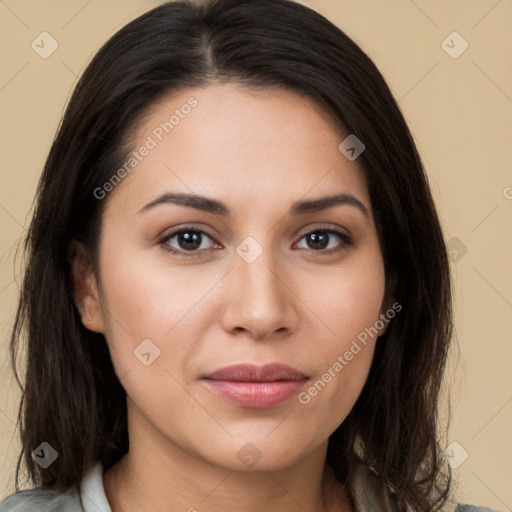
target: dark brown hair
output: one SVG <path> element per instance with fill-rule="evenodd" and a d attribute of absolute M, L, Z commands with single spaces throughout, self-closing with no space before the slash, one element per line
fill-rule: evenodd
<path fill-rule="evenodd" d="M 164 95 L 179 88 L 205 86 L 213 81 L 230 81 L 253 87 L 278 87 L 300 92 L 330 113 L 348 133 L 354 133 L 367 147 L 359 158 L 368 185 L 385 267 L 387 288 L 403 308 L 378 342 L 367 382 L 355 406 L 329 440 L 328 460 L 339 482 L 349 482 L 357 461 L 371 466 L 383 484 L 393 489 L 400 510 L 436 511 L 447 498 L 451 479 L 444 466 L 438 443 L 437 403 L 452 327 L 449 266 L 443 236 L 423 166 L 408 127 L 382 75 L 370 59 L 346 34 L 315 11 L 289 0 L 215 0 L 200 3 L 182 0 L 163 4 L 126 25 L 101 48 L 82 75 L 69 102 L 40 179 L 33 217 L 26 240 L 27 262 L 11 343 L 14 372 L 21 341 L 26 336 L 28 358 L 18 418 L 22 445 L 16 472 L 16 489 L 22 462 L 33 484 L 63 490 L 80 482 L 85 472 L 99 460 L 107 470 L 128 451 L 126 395 L 115 373 L 104 337 L 85 329 L 74 301 L 68 254 L 73 240 L 82 242 L 94 256 L 97 250 L 104 201 L 97 200 L 93 191 L 102 186 L 125 161 L 131 133 L 138 119 Z M 45 470 L 33 461 L 30 453 L 44 440 L 57 450 L 60 457 Z"/>

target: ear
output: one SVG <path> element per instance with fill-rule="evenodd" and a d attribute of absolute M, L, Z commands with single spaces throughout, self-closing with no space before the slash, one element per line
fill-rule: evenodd
<path fill-rule="evenodd" d="M 99 294 L 97 281 L 90 258 L 83 244 L 73 240 L 68 251 L 68 256 L 71 272 L 71 277 L 73 285 L 73 292 L 75 304 L 79 311 L 83 325 L 88 329 L 94 332 L 104 333 L 104 319 Z"/>
<path fill-rule="evenodd" d="M 396 302 L 395 298 L 397 285 L 397 281 L 396 274 L 393 273 L 388 276 L 386 280 L 386 289 L 379 316 L 379 320 L 385 325 L 379 331 L 378 337 L 381 337 L 387 330 L 392 319 L 395 315 L 394 305 Z M 393 315 L 387 313 L 391 311 Z"/>

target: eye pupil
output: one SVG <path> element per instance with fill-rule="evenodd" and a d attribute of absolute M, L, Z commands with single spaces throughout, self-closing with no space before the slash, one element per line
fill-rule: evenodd
<path fill-rule="evenodd" d="M 201 234 L 197 231 L 189 231 L 178 234 L 178 242 L 181 247 L 185 249 L 194 250 L 200 247 L 201 243 Z"/>
<path fill-rule="evenodd" d="M 350 240 L 337 231 L 321 228 L 304 235 L 299 243 L 307 245 L 302 247 L 325 255 L 340 251 L 352 244 Z M 192 229 L 182 228 L 163 239 L 161 243 L 169 247 L 170 252 L 181 254 L 188 252 L 190 256 L 196 255 L 200 252 L 205 253 L 205 248 L 202 247 L 205 235 L 207 239 L 212 238 L 200 229 Z M 341 240 L 341 244 L 336 244 L 340 247 L 334 249 L 329 247 L 331 241 L 333 236 Z"/>
<path fill-rule="evenodd" d="M 310 243 L 308 242 L 309 247 L 313 249 L 322 249 L 326 247 L 328 243 L 329 234 L 324 231 L 317 231 L 308 235 Z"/>

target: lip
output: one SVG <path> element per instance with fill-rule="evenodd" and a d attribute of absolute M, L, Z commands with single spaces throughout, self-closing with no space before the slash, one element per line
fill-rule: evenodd
<path fill-rule="evenodd" d="M 274 407 L 286 401 L 298 391 L 308 379 L 307 375 L 289 366 L 278 363 L 273 363 L 261 366 L 250 364 L 239 364 L 225 367 L 215 371 L 203 377 L 203 381 L 208 389 L 214 392 L 229 402 L 244 407 L 261 409 Z"/>

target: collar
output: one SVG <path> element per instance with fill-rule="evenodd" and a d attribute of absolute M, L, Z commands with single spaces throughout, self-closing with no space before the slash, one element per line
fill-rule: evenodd
<path fill-rule="evenodd" d="M 393 505 L 391 496 L 384 486 L 381 485 L 378 479 L 368 467 L 360 463 L 356 469 L 353 486 L 352 488 L 357 512 L 395 512 L 397 508 Z M 81 487 L 80 496 L 84 510 L 84 512 L 112 512 L 106 496 L 103 484 L 103 469 L 101 463 L 98 463 L 85 474 Z"/>

